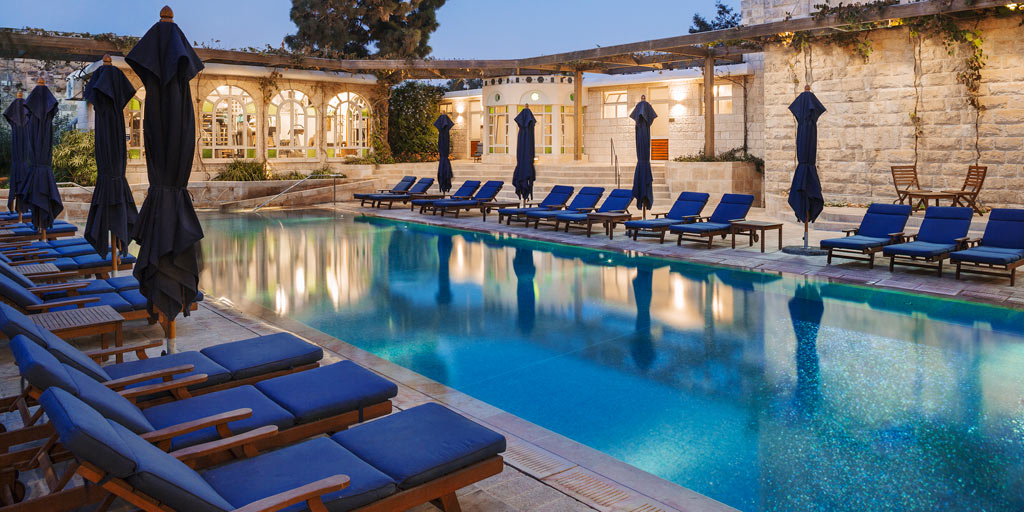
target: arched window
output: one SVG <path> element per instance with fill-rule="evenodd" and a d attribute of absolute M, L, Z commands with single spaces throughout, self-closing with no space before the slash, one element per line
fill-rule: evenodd
<path fill-rule="evenodd" d="M 325 139 L 327 154 L 328 158 L 338 158 L 355 155 L 364 156 L 369 148 L 370 112 L 368 103 L 360 96 L 353 93 L 346 92 L 337 95 L 328 102 L 327 109 L 327 119 Z"/>
<path fill-rule="evenodd" d="M 201 115 L 201 155 L 203 159 L 215 159 L 256 158 L 256 106 L 249 94 L 238 86 L 221 85 L 208 95 L 202 104 Z"/>
<path fill-rule="evenodd" d="M 145 89 L 140 87 L 136 92 L 135 96 L 130 100 L 124 110 L 126 137 L 127 154 L 129 161 L 138 160 L 142 160 L 145 155 L 143 132 Z"/>
<path fill-rule="evenodd" d="M 308 96 L 298 90 L 284 90 L 275 95 L 268 107 L 267 116 L 267 158 L 317 158 L 316 110 Z"/>

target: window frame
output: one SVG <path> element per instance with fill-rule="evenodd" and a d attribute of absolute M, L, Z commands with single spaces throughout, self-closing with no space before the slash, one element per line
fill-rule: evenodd
<path fill-rule="evenodd" d="M 221 84 L 211 90 L 200 104 L 199 127 L 200 131 L 199 144 L 200 157 L 203 161 L 222 162 L 237 159 L 256 159 L 258 155 L 257 144 L 259 116 L 257 106 L 252 96 L 241 86 L 229 84 Z M 248 124 L 252 128 L 240 130 L 242 144 L 218 144 L 218 133 L 213 129 L 218 120 L 218 110 L 221 105 L 225 105 L 228 110 L 232 107 L 232 101 L 237 102 L 240 108 L 241 121 L 226 126 L 243 126 Z M 237 135 L 232 129 L 226 129 L 227 135 L 223 140 L 230 141 Z M 229 156 L 219 156 L 217 152 L 235 152 Z M 206 105 L 210 105 L 211 109 L 207 112 Z M 209 129 L 205 126 L 209 118 Z M 235 114 L 229 113 L 228 119 Z"/>
<path fill-rule="evenodd" d="M 619 119 L 628 117 L 628 90 L 602 91 L 602 119 Z M 616 101 L 610 101 L 614 95 Z M 611 114 L 608 113 L 611 109 Z"/>
<path fill-rule="evenodd" d="M 316 106 L 308 94 L 298 89 L 284 89 L 275 94 L 267 108 L 265 124 L 267 141 L 266 156 L 268 160 L 280 161 L 284 160 L 301 161 L 317 160 L 319 156 L 319 146 L 315 143 L 310 145 L 310 139 L 319 135 L 318 130 L 319 117 Z M 279 129 L 282 122 L 282 112 L 286 105 L 291 106 L 289 123 L 291 135 L 289 142 L 295 137 L 295 126 L 302 126 L 302 145 L 281 146 L 281 135 L 283 130 Z M 281 156 L 283 152 L 294 152 L 301 152 L 300 156 Z M 296 110 L 301 111 L 302 123 L 296 123 Z M 285 97 L 286 93 L 298 93 L 302 98 L 289 97 Z M 310 125 L 314 128 L 312 138 L 309 133 Z"/>
<path fill-rule="evenodd" d="M 360 94 L 350 91 L 344 91 L 333 96 L 326 105 L 325 124 L 324 150 L 329 160 L 341 160 L 353 156 L 365 156 L 372 152 L 370 145 L 373 114 L 368 100 Z M 341 105 L 345 105 L 349 116 L 344 124 L 345 132 L 344 137 L 340 137 L 342 126 L 339 122 Z M 353 121 L 352 116 L 355 111 L 348 108 L 353 104 L 360 106 L 357 120 Z M 353 140 L 362 144 L 352 144 Z M 361 129 L 361 136 L 352 134 L 358 134 Z"/>

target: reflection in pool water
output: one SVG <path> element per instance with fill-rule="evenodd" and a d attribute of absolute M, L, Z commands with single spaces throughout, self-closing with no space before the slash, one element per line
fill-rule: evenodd
<path fill-rule="evenodd" d="M 1024 510 L 1024 378 L 1024 314 L 1004 309 L 877 290 L 691 264 L 368 218 L 354 218 L 316 211 L 205 217 L 203 290 L 215 296 L 260 304 L 547 428 L 730 505 L 746 510 Z"/>

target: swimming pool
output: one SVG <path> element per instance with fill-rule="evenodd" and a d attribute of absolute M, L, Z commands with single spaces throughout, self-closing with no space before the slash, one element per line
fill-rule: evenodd
<path fill-rule="evenodd" d="M 203 290 L 213 295 L 254 302 L 673 482 L 744 510 L 1024 510 L 1024 312 L 922 296 L 592 250 L 540 242 L 311 210 L 244 215 L 205 215 Z"/>

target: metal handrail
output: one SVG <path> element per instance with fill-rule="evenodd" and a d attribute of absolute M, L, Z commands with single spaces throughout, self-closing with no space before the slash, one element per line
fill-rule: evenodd
<path fill-rule="evenodd" d="M 333 178 L 332 192 L 335 194 L 332 202 L 336 202 L 336 194 L 337 178 L 345 178 L 345 175 L 339 174 L 317 175 L 310 174 L 269 199 L 265 201 L 253 209 L 251 213 L 256 212 L 281 196 L 290 191 L 302 183 L 313 178 L 321 179 L 327 177 Z"/>
<path fill-rule="evenodd" d="M 74 182 L 56 182 L 57 187 L 64 186 L 71 186 L 80 188 L 86 191 L 89 191 L 89 188 L 87 187 Z"/>
<path fill-rule="evenodd" d="M 611 151 L 612 159 L 612 163 L 614 167 L 615 172 L 616 184 L 616 188 L 621 188 L 620 183 L 620 172 L 618 158 L 614 143 L 614 138 L 610 138 Z"/>

